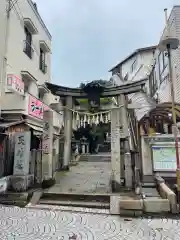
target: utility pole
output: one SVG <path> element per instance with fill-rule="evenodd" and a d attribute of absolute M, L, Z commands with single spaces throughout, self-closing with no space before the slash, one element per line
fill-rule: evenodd
<path fill-rule="evenodd" d="M 171 51 L 172 49 L 174 50 L 178 48 L 179 46 L 179 39 L 173 36 L 171 36 L 170 29 L 168 22 L 167 9 L 164 9 L 165 15 L 165 20 L 166 24 L 167 34 L 162 40 L 159 45 L 160 50 L 164 52 L 165 51 L 167 51 L 168 56 L 169 72 L 170 85 L 171 89 L 172 107 L 172 114 L 173 126 L 172 130 L 174 134 L 175 145 L 176 155 L 176 160 L 177 168 L 176 170 L 178 194 L 178 200 L 180 200 L 179 198 L 180 196 L 180 167 L 179 156 L 178 137 L 178 131 L 176 119 L 175 104 L 174 82 L 173 80 L 172 59 Z"/>
<path fill-rule="evenodd" d="M 2 44 L 2 63 L 1 67 L 0 86 L 0 118 L 1 120 L 2 106 L 3 96 L 5 92 L 6 77 L 7 59 L 7 49 L 8 45 L 9 29 L 9 23 L 10 15 L 12 0 L 6 0 L 6 5 L 5 12 L 6 10 L 5 20 L 4 35 L 4 40 Z"/>

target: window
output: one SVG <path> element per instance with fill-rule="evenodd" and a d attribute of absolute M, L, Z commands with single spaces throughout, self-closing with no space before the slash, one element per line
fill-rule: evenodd
<path fill-rule="evenodd" d="M 156 66 L 158 65 L 156 65 L 154 66 L 149 78 L 150 89 L 150 93 L 151 97 L 153 97 L 158 88 L 157 83 L 157 76 L 156 78 L 157 74 L 156 76 L 157 72 L 155 71 L 157 71 L 157 67 Z"/>
<path fill-rule="evenodd" d="M 130 72 L 133 73 L 137 66 L 137 59 L 135 59 L 131 66 Z"/>
<path fill-rule="evenodd" d="M 26 26 L 24 29 L 25 34 L 25 38 L 26 38 L 24 42 L 24 51 L 28 57 L 32 59 L 33 53 L 34 51 L 32 47 L 32 35 Z"/>
<path fill-rule="evenodd" d="M 168 65 L 168 57 L 167 52 L 161 52 L 158 57 L 159 69 L 159 74 L 160 82 L 161 84 L 164 80 L 163 75 L 164 71 Z"/>
<path fill-rule="evenodd" d="M 159 71 L 161 75 L 162 71 L 163 73 L 164 63 L 163 53 L 160 53 L 158 57 L 159 67 Z"/>
<path fill-rule="evenodd" d="M 168 53 L 166 52 L 164 52 L 164 66 L 165 68 L 168 64 Z"/>
<path fill-rule="evenodd" d="M 41 99 L 41 95 L 42 96 L 39 90 L 38 93 L 38 98 Z"/>
<path fill-rule="evenodd" d="M 42 48 L 40 48 L 40 52 L 39 65 L 39 69 L 44 73 L 48 72 L 47 71 L 47 64 L 46 66 L 45 61 L 46 55 Z"/>

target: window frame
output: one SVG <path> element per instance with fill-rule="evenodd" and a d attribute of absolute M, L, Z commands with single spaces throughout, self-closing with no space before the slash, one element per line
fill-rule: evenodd
<path fill-rule="evenodd" d="M 136 68 L 137 64 L 137 59 L 136 57 L 132 64 L 130 70 L 131 73 L 133 73 Z"/>
<path fill-rule="evenodd" d="M 156 92 L 158 88 L 157 80 L 156 65 L 157 67 L 156 63 L 153 67 L 153 68 L 149 77 L 149 81 L 150 85 L 149 83 L 150 87 L 150 96 L 153 97 Z"/>
<path fill-rule="evenodd" d="M 45 74 L 47 72 L 46 57 L 46 53 L 40 46 L 40 50 L 38 51 L 40 51 L 39 60 L 39 69 Z"/>
<path fill-rule="evenodd" d="M 25 39 L 24 42 L 24 50 L 23 50 L 26 55 L 31 59 L 32 59 L 34 50 L 33 51 L 32 44 L 32 34 L 28 28 L 27 26 L 24 26 Z"/>
<path fill-rule="evenodd" d="M 159 74 L 160 84 L 167 78 L 163 78 L 162 80 L 162 76 L 165 70 L 168 66 L 169 65 L 168 60 L 167 52 L 166 51 L 164 52 L 160 52 L 158 56 L 158 66 Z M 161 65 L 162 63 L 162 67 Z"/>

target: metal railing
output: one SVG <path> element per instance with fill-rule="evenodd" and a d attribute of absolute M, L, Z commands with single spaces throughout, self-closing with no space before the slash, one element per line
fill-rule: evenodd
<path fill-rule="evenodd" d="M 32 46 L 28 41 L 24 40 L 24 46 L 23 50 L 26 55 L 31 59 L 32 59 L 34 52 L 34 48 L 33 50 Z"/>

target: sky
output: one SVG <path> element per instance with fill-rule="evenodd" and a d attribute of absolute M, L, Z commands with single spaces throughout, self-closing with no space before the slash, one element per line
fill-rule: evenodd
<path fill-rule="evenodd" d="M 157 44 L 161 36 L 164 26 L 164 8 L 171 10 L 172 6 L 180 4 L 179 0 L 153 0 L 149 1 L 141 0 L 50 0 L 36 0 L 39 11 L 52 36 L 52 82 L 56 84 L 70 87 L 76 87 L 82 82 L 88 82 L 93 80 L 102 79 L 109 80 L 110 76 L 109 69 L 114 66 L 137 48 L 144 47 Z"/>

